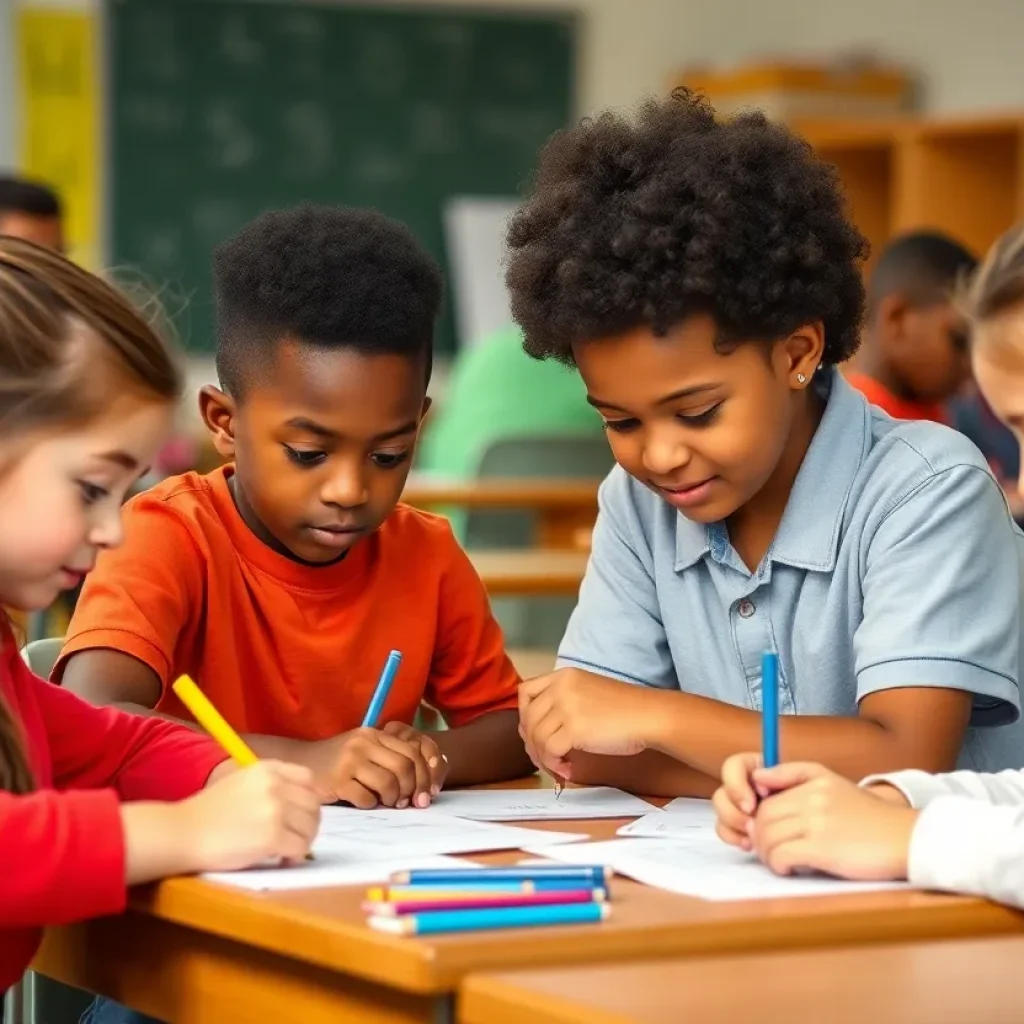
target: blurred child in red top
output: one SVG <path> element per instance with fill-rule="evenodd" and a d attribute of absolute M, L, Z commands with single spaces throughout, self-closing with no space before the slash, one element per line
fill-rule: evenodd
<path fill-rule="evenodd" d="M 305 856 L 319 823 L 319 804 L 309 771 L 274 761 L 236 772 L 216 745 L 198 733 L 167 722 L 94 707 L 69 692 L 34 677 L 22 661 L 7 620 L 0 622 L 0 963 L 0 993 L 15 982 L 30 962 L 44 925 L 119 912 L 125 906 L 127 886 L 173 874 L 242 868 L 272 856 L 293 861 Z M 0 240 L 0 605 L 24 611 L 43 609 L 90 570 L 98 552 L 120 542 L 119 508 L 127 489 L 152 460 L 171 422 L 181 380 L 171 354 L 125 299 L 111 287 L 53 253 L 21 240 Z"/>
<path fill-rule="evenodd" d="M 897 419 L 926 419 L 948 424 L 946 404 L 958 393 L 970 376 L 967 328 L 951 299 L 957 280 L 973 270 L 977 261 L 964 247 L 946 236 L 930 232 L 915 232 L 899 237 L 883 251 L 871 277 L 868 292 L 868 327 L 857 365 L 844 376 L 873 403 Z"/>

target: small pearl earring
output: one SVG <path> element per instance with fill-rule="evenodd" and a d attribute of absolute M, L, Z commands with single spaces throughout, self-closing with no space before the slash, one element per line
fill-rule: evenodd
<path fill-rule="evenodd" d="M 798 373 L 796 377 L 798 384 L 802 385 L 806 383 L 807 377 L 802 373 Z"/>

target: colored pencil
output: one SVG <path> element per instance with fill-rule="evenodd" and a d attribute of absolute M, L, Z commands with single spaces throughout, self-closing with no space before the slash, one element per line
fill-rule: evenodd
<path fill-rule="evenodd" d="M 249 767 L 259 762 L 255 754 L 222 716 L 189 676 L 183 675 L 172 684 L 172 689 L 196 720 L 236 763 L 240 767 Z M 313 860 L 313 853 L 306 853 L 306 860 Z"/>
<path fill-rule="evenodd" d="M 383 668 L 376 687 L 362 722 L 363 728 L 376 728 L 402 659 L 402 654 L 396 650 L 391 650 Z"/>
<path fill-rule="evenodd" d="M 778 655 L 772 652 L 765 652 L 762 659 L 762 715 L 763 737 L 763 763 L 766 768 L 775 767 L 779 762 L 779 674 Z"/>
<path fill-rule="evenodd" d="M 396 935 L 424 935 L 476 930 L 575 924 L 604 921 L 610 916 L 610 904 L 590 902 L 570 905 L 487 909 L 438 911 L 398 917 L 380 916 L 370 917 L 368 923 L 373 929 Z"/>
<path fill-rule="evenodd" d="M 561 881 L 574 880 L 590 887 L 603 887 L 613 874 L 612 869 L 602 866 L 548 865 L 541 866 L 452 869 L 420 869 L 392 874 L 390 881 L 395 885 L 447 885 L 456 887 L 479 885 L 494 882 L 542 882 L 556 879 Z"/>
<path fill-rule="evenodd" d="M 602 889 L 581 889 L 538 893 L 470 894 L 467 899 L 459 897 L 448 900 L 429 899 L 388 902 L 367 901 L 364 905 L 363 910 L 370 915 L 396 916 L 453 909 L 494 909 L 508 907 L 522 907 L 606 902 L 606 891 Z"/>
<path fill-rule="evenodd" d="M 227 722 L 189 676 L 183 675 L 172 685 L 172 689 L 196 720 L 240 767 L 247 767 L 258 763 L 257 756 Z"/>
<path fill-rule="evenodd" d="M 449 900 L 491 896 L 573 891 L 581 889 L 608 888 L 603 881 L 594 882 L 590 879 L 552 879 L 499 881 L 468 884 L 452 883 L 435 885 L 427 884 L 393 884 L 386 886 L 372 887 L 367 891 L 366 899 L 372 902 L 381 902 L 409 900 Z"/>

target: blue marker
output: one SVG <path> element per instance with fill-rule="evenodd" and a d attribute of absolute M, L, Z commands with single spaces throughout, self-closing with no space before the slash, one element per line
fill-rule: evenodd
<path fill-rule="evenodd" d="M 376 728 L 380 716 L 385 704 L 402 659 L 402 654 L 396 650 L 392 650 L 389 655 L 381 674 L 372 698 L 361 725 L 365 728 Z"/>
<path fill-rule="evenodd" d="M 772 652 L 764 652 L 762 660 L 762 714 L 763 736 L 763 763 L 766 768 L 775 767 L 779 762 L 779 676 L 778 655 Z"/>
<path fill-rule="evenodd" d="M 371 916 L 368 923 L 374 929 L 400 935 L 422 935 L 475 930 L 574 924 L 604 921 L 610 914 L 610 906 L 606 903 L 585 903 L 526 907 L 434 911 L 404 916 Z"/>

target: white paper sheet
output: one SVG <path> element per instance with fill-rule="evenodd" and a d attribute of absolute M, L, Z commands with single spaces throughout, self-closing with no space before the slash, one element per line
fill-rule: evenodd
<path fill-rule="evenodd" d="M 679 798 L 666 805 L 663 811 L 646 814 L 618 829 L 617 834 L 621 836 L 634 837 L 690 839 L 709 836 L 714 837 L 714 832 L 716 817 L 710 801 L 686 798 Z"/>
<path fill-rule="evenodd" d="M 429 810 L 469 819 L 497 822 L 506 821 L 606 819 L 611 818 L 629 818 L 650 813 L 662 815 L 659 808 L 635 796 L 607 786 L 564 790 L 559 798 L 553 790 L 464 790 L 442 791 Z"/>
<path fill-rule="evenodd" d="M 335 851 L 317 853 L 315 861 L 288 868 L 273 867 L 235 872 L 206 873 L 203 877 L 208 880 L 254 891 L 281 891 L 351 885 L 369 885 L 388 881 L 392 873 L 416 869 L 458 868 L 462 869 L 481 867 L 476 863 L 455 857 L 439 856 L 368 861 L 363 857 Z"/>
<path fill-rule="evenodd" d="M 318 857 L 322 851 L 336 851 L 374 861 L 387 857 L 432 856 L 442 854 L 456 854 L 521 848 L 526 845 L 541 846 L 578 842 L 589 838 L 583 834 L 537 830 L 458 818 L 430 809 L 381 810 L 363 811 L 346 808 L 327 807 L 323 809 L 320 831 L 312 850 Z"/>
<path fill-rule="evenodd" d="M 607 865 L 619 873 L 656 888 L 709 900 L 735 900 L 849 893 L 886 889 L 907 888 L 905 883 L 859 883 L 843 881 L 824 876 L 781 877 L 774 874 L 751 855 L 727 846 L 714 836 L 677 840 L 631 838 L 576 845 L 571 847 L 531 848 L 528 853 L 561 863 Z"/>

